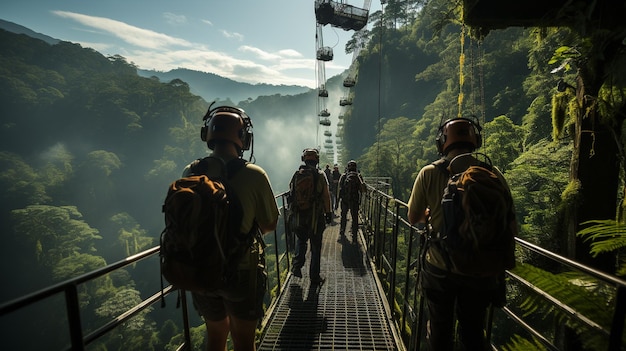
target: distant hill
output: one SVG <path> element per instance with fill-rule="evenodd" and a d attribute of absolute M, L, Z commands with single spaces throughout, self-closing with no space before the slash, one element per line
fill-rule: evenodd
<path fill-rule="evenodd" d="M 137 70 L 138 75 L 144 77 L 156 77 L 163 82 L 168 82 L 174 79 L 180 79 L 189 84 L 191 92 L 196 95 L 200 96 L 207 101 L 220 100 L 230 100 L 235 103 L 251 99 L 253 100 L 260 96 L 283 95 L 295 95 L 307 92 L 311 89 L 303 86 L 289 85 L 272 85 L 263 83 L 259 84 L 252 84 L 239 82 L 210 73 L 203 72 L 180 68 L 166 72 L 147 70 Z M 58 44 L 61 40 L 39 33 L 15 23 L 0 19 L 0 28 L 12 33 L 28 35 L 33 38 L 39 39 L 51 45 Z"/>
<path fill-rule="evenodd" d="M 285 95 L 295 95 L 307 92 L 311 89 L 303 86 L 289 85 L 272 85 L 263 83 L 257 84 L 242 83 L 210 73 L 203 72 L 180 68 L 166 72 L 147 70 L 138 70 L 139 75 L 145 77 L 157 77 L 162 82 L 168 82 L 174 79 L 179 79 L 189 84 L 192 93 L 202 97 L 207 101 L 230 99 L 232 102 L 237 103 L 250 99 L 255 100 L 258 96 Z"/>
<path fill-rule="evenodd" d="M 47 43 L 51 45 L 57 44 L 60 40 L 51 37 L 31 30 L 25 27 L 12 22 L 7 21 L 0 19 L 0 28 L 13 33 L 20 34 L 24 34 L 34 38 L 42 40 Z"/>

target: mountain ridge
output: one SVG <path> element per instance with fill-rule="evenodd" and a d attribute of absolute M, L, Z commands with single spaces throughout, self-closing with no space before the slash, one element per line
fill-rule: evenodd
<path fill-rule="evenodd" d="M 311 88 L 295 85 L 274 85 L 263 83 L 253 84 L 240 82 L 208 72 L 204 72 L 183 68 L 179 68 L 164 72 L 161 71 L 141 69 L 137 68 L 137 74 L 142 77 L 156 77 L 163 82 L 169 82 L 175 79 L 179 79 L 189 84 L 190 90 L 193 94 L 200 96 L 207 101 L 219 100 L 224 101 L 230 101 L 234 103 L 238 103 L 245 100 L 255 99 L 260 96 L 283 95 L 295 95 L 308 92 Z M 63 41 L 35 31 L 16 23 L 0 19 L 0 29 L 17 34 L 23 34 L 43 41 L 50 45 L 55 45 Z"/>
<path fill-rule="evenodd" d="M 310 91 L 311 89 L 307 87 L 294 85 L 274 85 L 263 83 L 253 84 L 240 82 L 208 72 L 204 72 L 183 68 L 178 68 L 166 72 L 138 69 L 137 72 L 139 76 L 146 77 L 156 77 L 163 82 L 168 82 L 174 79 L 180 79 L 188 83 L 192 93 L 202 97 L 207 101 L 220 100 L 230 100 L 235 103 L 247 100 L 253 100 L 260 96 L 283 95 L 296 95 Z"/>

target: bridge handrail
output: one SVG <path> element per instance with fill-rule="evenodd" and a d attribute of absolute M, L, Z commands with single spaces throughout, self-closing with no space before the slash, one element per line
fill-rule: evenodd
<path fill-rule="evenodd" d="M 424 246 L 424 238 L 416 227 L 410 225 L 406 219 L 408 204 L 381 190 L 380 183 L 373 185 L 368 183 L 366 195 L 361 198 L 361 214 L 364 219 L 363 229 L 366 240 L 366 248 L 373 260 L 380 278 L 388 287 L 385 292 L 390 306 L 398 306 L 393 316 L 407 349 L 419 350 L 424 324 L 424 303 L 418 293 L 418 283 L 420 271 L 420 260 L 416 259 Z M 553 261 L 577 270 L 615 287 L 615 306 L 610 331 L 604 329 L 572 308 L 550 296 L 546 301 L 589 327 L 609 336 L 609 350 L 620 349 L 626 314 L 626 280 L 603 272 L 547 250 L 520 238 L 515 238 L 518 246 L 534 252 Z M 527 324 L 510 309 L 505 306 L 502 310 L 515 323 L 533 335 L 549 349 L 557 349 L 548 340 Z M 403 272 L 398 272 L 398 257 L 404 257 L 407 261 L 411 260 L 409 267 Z M 407 252 L 399 252 L 398 237 L 405 234 L 404 240 Z M 490 319 L 487 328 L 487 335 L 491 338 L 493 310 L 489 312 Z M 396 275 L 404 274 L 404 286 L 396 285 Z M 507 271 L 509 277 L 524 284 L 523 278 Z M 533 285 L 533 292 L 541 296 L 550 295 Z M 413 270 L 413 277 L 408 273 Z"/>
<path fill-rule="evenodd" d="M 83 336 L 83 327 L 81 322 L 78 289 L 79 284 L 86 283 L 160 253 L 160 246 L 156 246 L 106 266 L 70 279 L 52 285 L 21 297 L 0 304 L 0 316 L 6 315 L 61 293 L 65 295 L 65 304 L 70 332 L 71 350 L 85 350 L 85 346 L 119 326 L 137 313 L 154 304 L 177 289 L 169 285 L 160 290 L 111 320 L 87 335 Z M 269 309 L 271 310 L 277 301 L 278 297 L 284 288 L 281 282 L 281 278 L 284 274 L 281 270 L 281 262 L 286 261 L 287 267 L 285 271 L 289 271 L 289 248 L 285 247 L 282 253 L 277 245 L 273 245 L 276 265 L 276 286 L 268 287 L 270 289 L 277 288 L 277 294 L 271 297 Z M 191 345 L 186 295 L 183 291 L 181 295 L 181 310 L 184 326 L 183 330 L 184 342 L 178 349 L 184 349 L 187 345 Z M 287 225 L 285 216 L 283 215 L 286 201 L 286 192 L 275 195 L 275 200 L 282 199 L 282 204 L 279 209 L 283 218 L 283 228 Z M 279 228 L 273 231 L 275 244 L 279 242 Z"/>
<path fill-rule="evenodd" d="M 423 237 L 416 228 L 408 223 L 405 212 L 408 207 L 406 203 L 381 190 L 381 182 L 373 185 L 368 184 L 367 192 L 362 198 L 361 214 L 364 219 L 362 225 L 366 249 L 373 262 L 382 283 L 389 287 L 385 291 L 389 306 L 399 306 L 392 315 L 393 320 L 402 337 L 406 349 L 419 349 L 423 327 L 424 301 L 418 296 L 417 283 L 419 279 L 419 260 L 409 262 L 408 258 L 417 257 L 424 243 Z M 0 317 L 60 293 L 64 293 L 70 332 L 70 340 L 73 350 L 84 350 L 86 345 L 114 329 L 129 318 L 145 308 L 158 302 L 162 297 L 174 291 L 173 287 L 169 286 L 156 293 L 84 337 L 80 316 L 78 285 L 88 282 L 157 254 L 161 248 L 156 246 L 99 269 L 59 283 L 0 305 Z M 620 349 L 626 314 L 626 280 L 605 273 L 549 251 L 520 238 L 516 238 L 516 242 L 519 246 L 559 263 L 580 271 L 615 287 L 616 293 L 614 301 L 615 307 L 610 330 L 606 331 L 560 301 L 551 301 L 552 297 L 548 298 L 548 302 L 593 328 L 609 335 L 609 350 Z M 281 199 L 282 204 L 279 208 L 283 219 L 278 228 L 273 231 L 276 285 L 267 288 L 276 290 L 270 301 L 267 315 L 270 314 L 284 288 L 281 278 L 289 271 L 289 242 L 284 235 L 288 223 L 285 213 L 287 191 L 274 196 L 276 200 Z M 527 324 L 508 307 L 501 309 L 510 319 L 533 335 L 549 349 L 556 349 L 549 339 Z M 183 304 L 184 342 L 179 349 L 191 344 L 184 292 L 182 296 Z M 407 252 L 399 252 L 398 237 L 408 230 Z M 406 257 L 408 267 L 403 271 L 398 272 L 398 257 Z M 405 277 L 402 286 L 396 286 L 396 274 L 401 274 Z M 510 278 L 525 283 L 515 273 L 507 272 Z M 541 296 L 546 293 L 533 286 L 534 292 Z M 488 325 L 488 336 L 491 337 L 491 326 Z M 262 329 L 267 319 L 262 322 Z M 286 268 L 282 270 L 283 262 Z"/>

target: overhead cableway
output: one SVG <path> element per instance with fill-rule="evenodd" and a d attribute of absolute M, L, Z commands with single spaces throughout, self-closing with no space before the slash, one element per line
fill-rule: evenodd
<path fill-rule="evenodd" d="M 329 94 L 326 83 L 325 62 L 332 61 L 334 56 L 332 47 L 324 46 L 323 35 L 323 26 L 317 23 L 316 24 L 316 84 L 318 88 L 317 109 L 317 115 L 319 118 L 318 133 L 316 133 L 318 139 L 316 143 L 318 145 L 320 144 L 319 135 L 320 125 L 323 132 L 330 132 L 331 120 L 330 118 L 331 114 L 328 109 L 327 105 L 327 101 Z"/>
<path fill-rule="evenodd" d="M 324 133 L 330 133 L 331 115 L 326 102 L 329 97 L 328 87 L 326 83 L 325 63 L 334 60 L 333 47 L 324 46 L 323 27 L 327 25 L 338 28 L 357 31 L 357 44 L 353 51 L 352 63 L 343 82 L 343 86 L 348 89 L 347 94 L 339 99 L 339 105 L 344 111 L 346 106 L 353 105 L 349 89 L 356 84 L 356 68 L 355 61 L 364 42 L 358 39 L 363 37 L 358 32 L 365 28 L 369 15 L 369 8 L 372 0 L 365 0 L 363 7 L 357 7 L 349 4 L 345 1 L 315 0 L 314 5 L 316 17 L 316 83 L 318 90 L 317 114 L 320 118 L 319 123 Z M 324 144 L 326 155 L 335 160 L 335 154 L 333 148 L 333 139 Z M 320 145 L 320 129 L 318 125 L 317 144 Z"/>

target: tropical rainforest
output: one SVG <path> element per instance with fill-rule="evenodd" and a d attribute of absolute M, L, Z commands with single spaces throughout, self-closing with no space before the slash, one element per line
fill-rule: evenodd
<path fill-rule="evenodd" d="M 626 274 L 620 254 L 626 239 L 623 234 L 610 236 L 611 242 L 587 240 L 598 232 L 585 236 L 576 233 L 593 225 L 623 223 L 622 213 L 624 160 L 622 126 L 625 113 L 626 64 L 622 30 L 590 29 L 584 32 L 572 27 L 528 28 L 510 27 L 481 33 L 461 24 L 456 2 L 434 1 L 388 1 L 385 11 L 370 14 L 370 26 L 345 45 L 347 54 L 359 47 L 357 82 L 351 93 L 353 103 L 337 133 L 343 141 L 340 165 L 354 158 L 365 176 L 391 176 L 393 196 L 405 202 L 419 168 L 437 159 L 435 136 L 441 121 L 458 116 L 477 116 L 482 124 L 483 146 L 481 150 L 502 170 L 513 193 L 521 237 L 544 248 L 591 265 L 611 274 Z M 0 247 L 1 280 L 0 301 L 6 301 L 103 266 L 156 245 L 164 222 L 160 210 L 168 183 L 177 178 L 187 163 L 208 153 L 199 136 L 199 123 L 213 97 L 194 95 L 189 83 L 177 77 L 167 81 L 139 75 L 137 66 L 118 55 L 107 57 L 94 50 L 67 41 L 52 45 L 35 38 L 0 30 L 0 231 L 3 243 Z M 300 127 L 295 111 L 315 111 L 316 90 L 297 94 L 260 96 L 242 101 L 220 100 L 246 109 L 255 124 L 255 157 L 258 164 L 267 169 L 276 192 L 284 191 L 291 172 L 283 169 L 275 160 L 281 148 L 289 146 L 288 136 L 276 129 L 292 128 L 296 135 L 317 132 Z M 117 301 L 132 306 L 141 300 L 142 287 L 158 288 L 159 271 L 156 263 L 149 268 L 128 269 L 80 290 L 81 305 L 96 306 L 82 316 L 88 325 L 97 325 L 124 310 Z M 167 350 L 172 337 L 180 332 L 168 315 L 155 309 L 148 310 L 123 328 L 123 334 L 97 341 L 95 350 Z M 56 306 L 44 306 L 25 317 L 33 324 L 2 342 L 29 348 L 28 343 L 44 337 L 52 349 L 63 348 L 66 337 L 41 326 L 36 314 L 64 315 Z M 344 77 L 332 77 L 328 83 L 338 89 Z M 1 320 L 1 329 L 14 321 Z"/>

